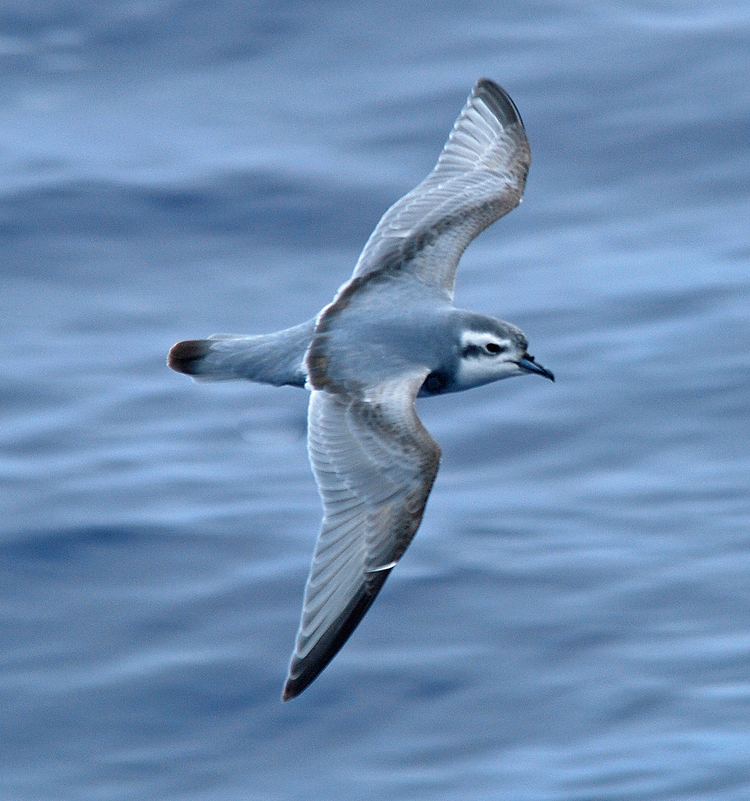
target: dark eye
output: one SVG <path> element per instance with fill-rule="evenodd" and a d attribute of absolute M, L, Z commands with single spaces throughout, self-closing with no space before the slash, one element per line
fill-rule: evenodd
<path fill-rule="evenodd" d="M 485 348 L 488 353 L 495 354 L 499 354 L 505 351 L 506 348 L 494 342 L 490 342 L 485 345 Z"/>

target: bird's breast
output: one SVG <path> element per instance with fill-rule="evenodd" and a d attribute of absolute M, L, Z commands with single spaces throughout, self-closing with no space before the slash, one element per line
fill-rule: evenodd
<path fill-rule="evenodd" d="M 442 394 L 450 391 L 451 378 L 445 371 L 439 370 L 435 370 L 426 377 L 418 395 L 423 397 L 428 396 L 432 396 Z"/>

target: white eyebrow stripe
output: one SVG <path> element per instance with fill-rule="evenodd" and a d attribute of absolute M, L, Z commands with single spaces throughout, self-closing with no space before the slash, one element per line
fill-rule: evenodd
<path fill-rule="evenodd" d="M 500 338 L 497 334 L 490 332 L 484 332 L 464 331 L 461 336 L 461 344 L 463 348 L 469 345 L 484 345 L 490 342 L 494 342 L 502 346 L 510 347 L 511 343 L 507 338 Z"/>

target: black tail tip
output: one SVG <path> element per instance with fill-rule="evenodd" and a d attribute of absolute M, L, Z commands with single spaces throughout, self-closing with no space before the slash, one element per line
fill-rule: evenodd
<path fill-rule="evenodd" d="M 198 365 L 205 357 L 210 349 L 207 340 L 188 340 L 176 343 L 169 351 L 167 363 L 170 368 L 178 372 L 190 375 L 194 375 L 199 372 Z"/>

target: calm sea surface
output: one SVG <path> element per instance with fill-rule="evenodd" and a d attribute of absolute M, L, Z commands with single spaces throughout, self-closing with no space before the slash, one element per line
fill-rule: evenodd
<path fill-rule="evenodd" d="M 5 0 L 0 11 L 0 330 L 2 338 L 0 469 L 0 797 L 4 801 L 695 801 L 748 801 L 750 788 L 750 7 L 747 2 L 520 2 L 44 2 Z M 318 682 L 290 705 L 279 700 L 321 510 L 305 454 L 305 392 L 250 385 L 195 385 L 164 367 L 165 352 L 175 340 L 223 331 L 259 333 L 306 320 L 331 298 L 383 210 L 429 171 L 474 80 L 484 74 L 507 86 L 525 118 L 534 155 L 525 204 L 471 246 L 459 274 L 458 303 L 514 321 L 529 334 L 534 355 L 557 374 L 557 384 L 527 378 L 419 403 L 423 419 L 443 448 L 443 465 L 420 533 L 359 630 Z"/>

